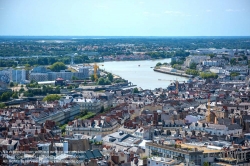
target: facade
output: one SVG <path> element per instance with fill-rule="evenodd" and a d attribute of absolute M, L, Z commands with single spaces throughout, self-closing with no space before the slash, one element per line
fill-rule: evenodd
<path fill-rule="evenodd" d="M 174 159 L 161 157 L 154 156 L 150 158 L 149 157 L 147 165 L 150 166 L 167 166 L 174 165 L 178 165 L 178 162 L 175 160 Z"/>
<path fill-rule="evenodd" d="M 100 100 L 94 99 L 78 98 L 74 98 L 73 102 L 78 103 L 80 106 L 82 111 L 83 110 L 87 110 L 93 112 L 99 112 L 101 109 L 102 104 Z"/>
<path fill-rule="evenodd" d="M 210 60 L 206 60 L 201 63 L 205 66 L 219 66 L 222 64 L 218 61 Z"/>
<path fill-rule="evenodd" d="M 79 79 L 84 79 L 89 77 L 89 74 L 87 70 L 83 69 L 81 71 L 83 72 L 67 72 L 64 70 L 63 70 L 59 72 L 55 72 L 39 73 L 33 73 L 33 71 L 30 75 L 30 80 L 33 80 L 38 82 L 39 81 L 51 81 L 55 80 L 59 77 L 64 79 L 65 80 L 71 80 L 73 76 L 77 77 Z"/>
<path fill-rule="evenodd" d="M 195 165 L 202 165 L 203 153 L 203 151 L 196 149 L 185 150 L 181 148 L 177 148 L 173 146 L 167 145 L 151 142 L 147 142 L 146 145 L 146 155 L 149 156 L 157 156 L 166 158 L 170 158 L 175 159 L 182 162 L 189 163 L 189 164 L 192 163 Z"/>
<path fill-rule="evenodd" d="M 32 81 L 32 80 L 37 82 L 44 81 L 48 81 L 48 74 L 46 73 L 31 73 L 29 77 L 30 81 Z"/>
<path fill-rule="evenodd" d="M 9 81 L 12 82 L 21 83 L 25 81 L 26 79 L 26 73 L 25 69 L 7 69 L 9 70 L 4 70 L 0 71 L 0 75 L 4 75 L 4 76 L 8 77 Z"/>
<path fill-rule="evenodd" d="M 249 70 L 248 71 L 248 66 L 226 66 L 225 70 L 229 71 L 230 72 L 237 72 L 241 74 L 248 74 Z"/>
<path fill-rule="evenodd" d="M 249 147 L 242 147 L 238 145 L 233 145 L 229 142 L 221 142 L 217 141 L 212 143 L 212 145 L 205 145 L 205 143 L 189 143 L 171 144 L 173 145 L 157 142 L 146 142 L 146 156 L 158 156 L 164 158 L 169 158 L 185 163 L 189 166 L 201 165 L 205 162 L 209 162 L 209 165 L 216 166 L 221 164 L 222 161 L 225 164 L 230 164 L 235 165 L 238 163 L 246 163 L 250 158 L 250 151 Z"/>
<path fill-rule="evenodd" d="M 55 112 L 51 112 L 47 113 L 43 112 L 38 115 L 35 113 L 32 114 L 32 116 L 33 120 L 37 123 L 44 123 L 48 120 L 51 120 L 62 124 L 69 120 L 73 120 L 75 116 L 76 116 L 80 113 L 80 109 L 79 105 L 75 104 L 72 104 L 71 106 L 65 109 L 57 110 L 53 111 Z"/>
<path fill-rule="evenodd" d="M 2 83 L 7 85 L 11 80 L 11 71 L 9 70 L 1 70 L 0 73 L 0 84 L 2 81 Z"/>
<path fill-rule="evenodd" d="M 99 120 L 93 121 L 92 122 L 88 120 L 75 120 L 73 124 L 69 125 L 66 126 L 66 133 L 67 135 L 74 134 L 83 134 L 91 136 L 100 135 L 104 136 L 105 135 L 112 133 L 118 130 L 119 125 L 120 126 L 117 120 L 111 119 L 108 117 L 103 117 Z"/>
<path fill-rule="evenodd" d="M 138 137 L 136 138 L 144 139 L 148 140 L 151 139 L 150 127 L 140 127 L 134 132 L 133 136 Z"/>
<path fill-rule="evenodd" d="M 194 63 L 198 64 L 203 62 L 204 61 L 205 61 L 211 58 L 208 56 L 197 56 L 191 55 L 187 57 L 186 58 L 186 62 L 185 60 L 184 64 L 186 67 L 190 67 L 191 64 Z"/>
<path fill-rule="evenodd" d="M 210 67 L 209 71 L 210 69 L 210 72 L 219 74 L 226 73 L 225 69 L 222 69 L 222 67 L 216 67 L 212 66 L 214 67 Z"/>
<path fill-rule="evenodd" d="M 230 124 L 226 126 L 227 125 L 213 124 L 205 124 L 205 126 L 201 123 L 193 123 L 189 126 L 189 130 L 192 131 L 192 130 L 201 131 L 208 133 L 210 133 L 212 135 L 217 135 L 221 136 L 222 135 L 229 135 L 231 134 L 238 135 L 242 134 L 242 127 L 237 124 Z"/>

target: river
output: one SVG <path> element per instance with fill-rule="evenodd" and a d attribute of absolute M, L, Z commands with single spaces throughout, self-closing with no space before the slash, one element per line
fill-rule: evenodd
<path fill-rule="evenodd" d="M 159 62 L 163 63 L 165 62 L 169 63 L 172 61 L 169 57 L 168 59 L 154 60 L 131 61 L 113 61 L 101 63 L 98 64 L 100 68 L 119 76 L 131 82 L 138 87 L 140 87 L 144 89 L 149 89 L 154 90 L 152 89 L 163 87 L 161 88 L 165 88 L 173 81 L 167 81 L 170 80 L 187 81 L 187 79 L 188 78 L 171 75 L 161 73 L 153 71 L 153 67 Z M 157 79 L 166 79 L 161 81 Z"/>

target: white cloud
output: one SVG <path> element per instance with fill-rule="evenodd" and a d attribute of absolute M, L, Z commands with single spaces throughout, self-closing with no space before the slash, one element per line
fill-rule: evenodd
<path fill-rule="evenodd" d="M 237 9 L 227 9 L 224 11 L 229 12 L 238 12 L 246 10 L 244 9 L 241 10 Z"/>
<path fill-rule="evenodd" d="M 145 2 L 144 1 L 140 1 L 139 4 L 144 4 Z"/>
<path fill-rule="evenodd" d="M 167 14 L 171 16 L 175 16 L 188 17 L 193 16 L 191 14 L 182 12 L 180 11 L 174 11 L 168 10 L 163 13 Z"/>
<path fill-rule="evenodd" d="M 183 13 L 179 11 L 174 11 L 168 10 L 163 13 L 173 15 L 178 15 L 183 14 Z"/>
<path fill-rule="evenodd" d="M 206 12 L 212 12 L 212 10 L 208 9 L 207 8 Z"/>
<path fill-rule="evenodd" d="M 181 14 L 183 12 L 177 11 L 165 11 L 166 14 Z"/>

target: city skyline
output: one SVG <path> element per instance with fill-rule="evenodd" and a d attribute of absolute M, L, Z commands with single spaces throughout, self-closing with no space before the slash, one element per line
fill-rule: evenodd
<path fill-rule="evenodd" d="M 33 1 L 27 0 L 21 1 L 11 0 L 13 1 L 0 0 L 0 18 L 1 22 L 0 31 L 0 36 L 92 36 L 250 36 L 250 21 L 247 16 L 249 16 L 250 12 L 249 6 L 250 2 L 246 0 L 212 1 L 195 1 L 197 0 L 185 1 L 181 0 L 177 1 L 157 1 L 157 2 L 146 0 L 124 1 L 116 1 L 112 0 L 102 1 L 52 1 Z"/>

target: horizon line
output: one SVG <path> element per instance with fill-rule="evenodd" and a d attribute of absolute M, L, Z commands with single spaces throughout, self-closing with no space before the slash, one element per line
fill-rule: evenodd
<path fill-rule="evenodd" d="M 0 37 L 5 36 L 11 36 L 13 37 L 18 36 L 16 37 L 21 36 L 29 36 L 34 37 L 39 36 L 37 37 L 42 36 L 40 37 L 47 36 L 58 36 L 62 37 L 66 36 L 65 37 L 69 36 L 69 37 L 73 36 L 88 37 L 96 37 L 94 36 L 99 37 L 218 37 L 216 36 L 220 37 L 223 36 L 223 37 L 225 36 L 226 37 L 230 35 L 221 35 L 222 36 L 216 35 L 193 35 L 187 36 L 189 35 L 185 36 L 178 36 L 172 35 L 174 36 L 168 35 L 170 36 L 162 35 L 164 36 L 156 35 L 147 35 L 149 36 L 143 35 L 137 35 L 139 36 L 133 35 L 0 35 Z M 241 36 L 250 37 L 250 35 L 232 35 L 230 36 L 236 37 Z"/>

